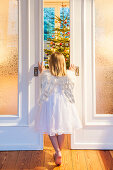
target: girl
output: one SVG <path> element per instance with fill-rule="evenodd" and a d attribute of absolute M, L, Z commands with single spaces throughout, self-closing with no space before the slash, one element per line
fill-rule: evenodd
<path fill-rule="evenodd" d="M 82 124 L 79 118 L 77 110 L 75 103 L 74 90 L 75 84 L 76 86 L 75 66 L 73 65 L 68 69 L 70 70 L 66 70 L 66 66 L 65 59 L 63 54 L 58 52 L 55 52 L 50 56 L 49 61 L 49 69 L 45 69 L 45 68 L 42 61 L 41 65 L 38 61 L 38 67 L 40 72 L 39 77 L 41 84 L 41 95 L 40 93 L 38 104 L 39 104 L 38 111 L 36 118 L 35 127 L 37 132 L 44 134 L 44 133 L 48 134 L 48 135 L 55 150 L 54 158 L 56 165 L 60 165 L 61 163 L 61 159 L 62 157 L 61 152 L 64 140 L 64 134 L 72 134 L 73 128 L 77 129 L 82 128 Z"/>

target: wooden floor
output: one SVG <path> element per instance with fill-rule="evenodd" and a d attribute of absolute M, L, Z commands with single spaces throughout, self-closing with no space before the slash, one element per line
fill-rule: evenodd
<path fill-rule="evenodd" d="M 51 143 L 49 137 L 45 133 L 44 138 L 44 150 L 42 151 L 0 151 L 0 169 L 5 170 L 16 170 L 14 169 L 21 170 L 27 170 L 31 169 L 42 170 L 51 170 L 55 169 L 68 170 L 113 170 L 113 151 L 107 150 L 71 150 L 70 147 L 70 135 L 65 135 L 65 140 L 64 147 L 62 151 L 62 164 L 60 167 L 56 167 L 53 157 L 54 150 Z"/>

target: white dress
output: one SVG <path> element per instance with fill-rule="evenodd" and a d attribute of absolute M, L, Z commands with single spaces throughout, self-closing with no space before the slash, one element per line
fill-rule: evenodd
<path fill-rule="evenodd" d="M 83 127 L 80 119 L 78 113 L 78 109 L 77 111 L 74 93 L 74 87 L 76 87 L 76 77 L 73 71 L 69 70 L 67 70 L 67 75 L 65 76 L 60 77 L 54 76 L 51 74 L 49 70 L 45 70 L 39 75 L 39 79 L 41 83 L 41 91 L 39 96 L 38 105 L 38 109 L 35 118 L 35 130 L 37 133 L 46 134 L 53 136 L 56 134 L 60 135 L 61 134 L 72 134 L 74 128 L 78 129 Z"/>

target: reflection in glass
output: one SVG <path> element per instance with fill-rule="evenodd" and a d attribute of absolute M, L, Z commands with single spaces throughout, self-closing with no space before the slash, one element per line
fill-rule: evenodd
<path fill-rule="evenodd" d="M 96 66 L 95 64 L 96 74 L 96 113 L 99 114 L 113 114 L 113 1 L 111 0 L 95 0 L 95 58 Z"/>
<path fill-rule="evenodd" d="M 16 0 L 0 0 L 0 115 L 16 115 L 17 113 L 17 107 L 18 89 L 18 1 Z"/>
<path fill-rule="evenodd" d="M 61 0 L 57 1 L 53 0 L 49 1 L 50 0 L 45 0 L 43 1 L 44 3 L 44 64 L 48 69 L 48 58 L 53 52 L 57 51 L 63 53 L 65 57 L 66 63 L 67 68 L 69 68 L 70 62 L 70 13 L 69 4 L 69 0 Z"/>

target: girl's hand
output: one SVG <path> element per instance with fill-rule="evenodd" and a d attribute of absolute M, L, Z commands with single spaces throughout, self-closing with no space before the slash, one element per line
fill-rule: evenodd
<path fill-rule="evenodd" d="M 45 70 L 45 65 L 44 67 L 43 62 L 42 60 L 41 65 L 38 61 L 38 66 L 40 73 L 44 70 Z"/>
<path fill-rule="evenodd" d="M 72 65 L 69 67 L 69 70 L 74 71 L 76 70 L 76 66 L 74 64 L 70 64 Z"/>

